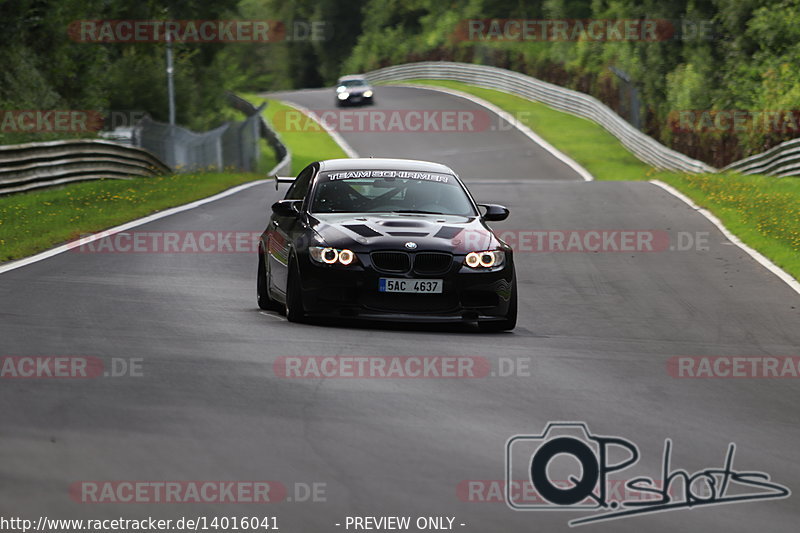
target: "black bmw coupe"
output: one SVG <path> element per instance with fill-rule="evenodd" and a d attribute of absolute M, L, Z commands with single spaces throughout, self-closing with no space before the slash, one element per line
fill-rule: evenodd
<path fill-rule="evenodd" d="M 310 317 L 320 317 L 413 322 L 476 322 L 483 331 L 513 330 L 517 315 L 517 288 L 511 247 L 498 239 L 485 222 L 505 220 L 509 211 L 503 206 L 476 203 L 454 171 L 441 164 L 413 160 L 366 158 L 318 161 L 308 166 L 295 178 L 276 178 L 277 182 L 292 182 L 284 199 L 273 204 L 270 222 L 260 239 L 257 290 L 259 308 L 285 312 L 289 321 L 302 321 Z"/>

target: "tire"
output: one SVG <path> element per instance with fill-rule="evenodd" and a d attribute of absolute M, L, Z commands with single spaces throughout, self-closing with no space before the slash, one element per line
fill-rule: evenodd
<path fill-rule="evenodd" d="M 298 323 L 306 322 L 305 312 L 303 308 L 299 270 L 297 268 L 294 260 L 290 260 L 287 286 L 285 310 L 285 314 L 288 321 Z"/>
<path fill-rule="evenodd" d="M 497 332 L 513 330 L 516 327 L 518 306 L 517 301 L 517 289 L 516 278 L 514 274 L 512 281 L 511 293 L 508 311 L 504 319 L 498 321 L 484 322 L 479 322 L 478 325 L 480 331 L 485 332 Z"/>
<path fill-rule="evenodd" d="M 257 301 L 259 309 L 270 311 L 281 311 L 282 307 L 279 303 L 272 299 L 269 294 L 265 261 L 263 253 L 259 247 L 258 256 L 259 254 L 257 289 Z"/>

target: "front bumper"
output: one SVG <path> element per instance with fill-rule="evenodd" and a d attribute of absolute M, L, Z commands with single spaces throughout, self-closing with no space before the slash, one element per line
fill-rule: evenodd
<path fill-rule="evenodd" d="M 301 289 L 304 308 L 308 316 L 404 322 L 480 322 L 504 319 L 508 313 L 514 272 L 512 259 L 509 255 L 503 268 L 492 271 L 472 271 L 455 263 L 450 272 L 443 275 L 424 275 L 382 273 L 369 267 L 361 266 L 350 268 L 320 266 L 312 262 L 307 256 L 300 259 Z M 443 290 L 442 294 L 412 294 L 379 292 L 379 278 L 428 279 L 443 279 Z"/>
<path fill-rule="evenodd" d="M 349 104 L 354 105 L 371 103 L 373 99 L 372 95 L 371 97 L 366 97 L 361 94 L 356 94 L 358 95 L 351 94 L 347 99 L 343 100 L 338 100 L 340 104 Z"/>

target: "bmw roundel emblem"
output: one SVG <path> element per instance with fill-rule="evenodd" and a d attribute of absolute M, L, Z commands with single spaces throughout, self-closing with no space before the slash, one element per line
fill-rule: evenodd
<path fill-rule="evenodd" d="M 417 244 L 414 242 L 408 241 L 410 242 L 406 242 L 404 246 L 408 249 L 411 250 L 412 250 L 417 248 Z"/>

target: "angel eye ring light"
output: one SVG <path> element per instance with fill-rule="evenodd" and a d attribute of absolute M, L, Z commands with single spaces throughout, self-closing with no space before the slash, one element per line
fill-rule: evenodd
<path fill-rule="evenodd" d="M 496 267 L 502 265 L 504 260 L 504 251 L 488 250 L 486 251 L 477 251 L 468 253 L 465 258 L 464 263 L 467 266 L 474 269 Z"/>

